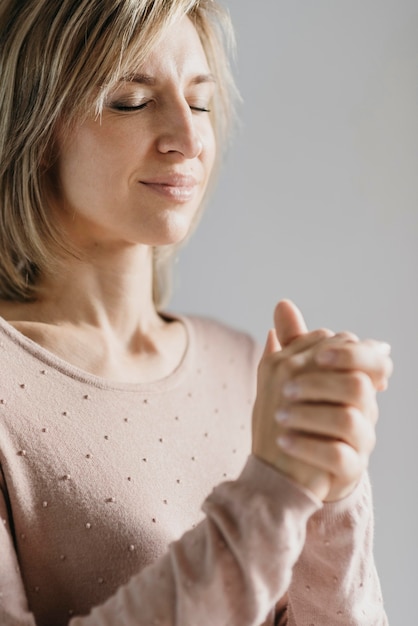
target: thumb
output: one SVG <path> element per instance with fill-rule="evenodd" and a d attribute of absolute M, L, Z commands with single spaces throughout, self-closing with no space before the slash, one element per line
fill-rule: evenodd
<path fill-rule="evenodd" d="M 271 329 L 268 333 L 266 344 L 263 352 L 262 357 L 269 356 L 267 355 L 275 353 L 281 349 L 281 347 L 277 337 L 275 329 Z"/>
<path fill-rule="evenodd" d="M 293 340 L 302 335 L 307 333 L 308 330 L 301 312 L 291 300 L 282 300 L 277 305 L 274 312 L 274 320 L 277 337 L 282 347 L 285 347 L 290 344 Z"/>

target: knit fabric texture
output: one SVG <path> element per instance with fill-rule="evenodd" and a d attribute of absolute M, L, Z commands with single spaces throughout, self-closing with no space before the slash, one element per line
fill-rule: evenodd
<path fill-rule="evenodd" d="M 373 526 L 370 486 L 366 475 L 354 493 L 343 501 L 323 506 L 314 496 L 251 455 L 251 416 L 260 350 L 250 336 L 207 318 L 176 316 L 187 327 L 188 347 L 178 368 L 168 377 L 149 384 L 114 383 L 87 373 L 63 361 L 0 320 L 0 625 L 7 626 L 254 626 L 277 623 L 301 626 L 381 626 L 387 623 L 372 554 Z"/>

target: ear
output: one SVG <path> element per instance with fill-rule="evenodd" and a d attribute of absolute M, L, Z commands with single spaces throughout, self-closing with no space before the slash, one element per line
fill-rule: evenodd
<path fill-rule="evenodd" d="M 308 332 L 308 330 L 301 312 L 291 300 L 282 300 L 277 305 L 274 312 L 274 321 L 277 338 L 283 348 L 285 347 L 298 337 Z"/>

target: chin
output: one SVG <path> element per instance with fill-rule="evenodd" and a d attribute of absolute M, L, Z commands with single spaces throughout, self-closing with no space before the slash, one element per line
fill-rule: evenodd
<path fill-rule="evenodd" d="M 163 222 L 159 221 L 158 227 L 154 230 L 149 244 L 153 246 L 175 245 L 180 243 L 186 239 L 190 232 L 194 221 L 190 217 L 183 215 L 176 215 L 170 214 Z"/>

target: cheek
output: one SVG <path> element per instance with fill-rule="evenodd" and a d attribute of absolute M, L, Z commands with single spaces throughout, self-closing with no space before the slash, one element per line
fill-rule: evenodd
<path fill-rule="evenodd" d="M 87 198 L 95 190 L 114 186 L 126 166 L 126 160 L 125 153 L 129 154 L 130 145 L 116 137 L 109 137 L 82 129 L 82 132 L 77 132 L 68 140 L 61 140 L 58 145 L 59 153 L 56 171 L 59 188 L 64 196 L 84 194 Z"/>
<path fill-rule="evenodd" d="M 206 130 L 204 137 L 202 134 L 202 140 L 204 148 L 203 152 L 206 169 L 208 178 L 209 178 L 214 166 L 216 160 L 217 152 L 217 144 L 215 135 L 212 125 L 210 128 Z"/>

